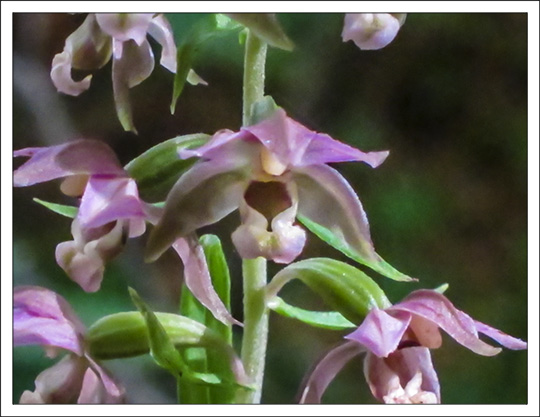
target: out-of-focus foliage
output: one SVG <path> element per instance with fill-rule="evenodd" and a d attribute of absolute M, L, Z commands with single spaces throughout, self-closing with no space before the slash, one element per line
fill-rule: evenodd
<path fill-rule="evenodd" d="M 269 48 L 266 91 L 300 123 L 367 151 L 390 149 L 390 157 L 376 170 L 352 162 L 338 167 L 360 195 L 369 219 L 376 251 L 399 270 L 421 280 L 417 283 L 395 283 L 369 272 L 395 303 L 412 290 L 450 283 L 446 294 L 459 309 L 514 336 L 527 340 L 527 14 L 409 14 L 395 41 L 380 51 L 360 51 L 354 44 L 341 42 L 343 14 L 284 14 L 277 17 L 296 48 L 291 52 Z M 65 38 L 81 23 L 85 16 L 65 14 L 16 14 L 14 20 L 14 148 L 51 145 L 82 137 L 107 141 L 118 153 L 123 165 L 158 142 L 180 135 L 202 132 L 210 134 L 222 128 L 238 129 L 241 122 L 242 67 L 243 51 L 236 35 L 220 37 L 201 46 L 192 67 L 210 85 L 185 87 L 173 116 L 169 111 L 174 75 L 159 67 L 146 82 L 130 91 L 138 136 L 123 131 L 115 116 L 109 66 L 94 75 L 93 88 L 78 97 L 60 96 L 54 89 L 48 75 L 53 55 L 62 50 Z M 43 184 L 14 191 L 14 284 L 41 285 L 61 293 L 88 325 L 105 314 L 133 310 L 126 287 L 133 286 L 155 311 L 175 311 L 182 277 L 180 261 L 169 252 L 153 265 L 143 264 L 142 249 L 147 237 L 129 241 L 125 252 L 109 265 L 101 292 L 86 295 L 54 262 L 54 245 L 70 238 L 70 219 L 55 214 L 32 201 L 33 197 L 64 204 L 75 203 L 58 192 L 58 184 Z M 479 357 L 447 338 L 442 348 L 432 353 L 440 377 L 443 403 L 527 403 L 527 353 L 506 351 L 493 358 Z M 342 339 L 342 332 L 319 330 L 275 314 L 271 315 L 269 352 L 263 403 L 292 403 L 303 375 L 320 355 Z M 129 402 L 175 402 L 174 381 L 145 358 L 106 363 L 126 385 Z M 326 403 L 374 403 L 362 375 L 361 361 L 354 362 L 341 373 L 323 397 Z M 38 347 L 14 350 L 14 402 L 24 389 L 32 389 L 35 376 L 51 362 Z M 241 320 L 241 270 L 229 237 L 238 221 L 237 212 L 206 231 L 220 235 L 231 266 L 233 315 Z M 301 285 L 290 284 L 281 296 L 305 308 L 324 308 L 320 300 Z M 330 256 L 348 262 L 347 258 L 310 235 L 305 257 Z M 182 15 L 174 19 L 174 30 L 182 30 Z"/>

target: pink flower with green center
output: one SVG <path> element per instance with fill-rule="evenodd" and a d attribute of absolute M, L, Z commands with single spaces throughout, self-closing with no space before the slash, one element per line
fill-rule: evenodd
<path fill-rule="evenodd" d="M 151 233 L 148 245 L 148 259 L 153 260 L 160 256 L 177 238 L 186 236 L 201 227 L 215 223 L 236 209 L 240 210 L 241 224 L 232 235 L 232 240 L 241 257 L 250 259 L 262 256 L 280 263 L 290 263 L 302 252 L 306 238 L 305 231 L 293 222 L 299 214 L 331 230 L 355 250 L 374 262 L 381 260 L 373 249 L 366 215 L 357 196 L 345 179 L 327 163 L 350 161 L 362 161 L 373 167 L 380 165 L 388 155 L 387 151 L 366 153 L 333 139 L 327 135 L 312 131 L 287 116 L 280 108 L 270 117 L 255 125 L 244 127 L 237 132 L 223 130 L 216 133 L 208 143 L 197 149 L 180 151 L 180 158 L 199 157 L 199 161 L 179 179 L 168 196 L 163 217 Z"/>
<path fill-rule="evenodd" d="M 68 355 L 56 364 L 39 374 L 35 381 L 35 391 L 23 391 L 20 403 L 32 404 L 55 403 L 77 403 L 81 404 L 110 403 L 122 403 L 124 396 L 124 389 L 113 380 L 108 374 L 86 351 L 84 341 L 85 328 L 64 298 L 50 290 L 35 286 L 15 287 L 13 301 L 14 313 L 13 333 L 14 346 L 33 345 L 42 345 L 49 356 L 54 357 L 60 350 L 68 351 Z"/>
<path fill-rule="evenodd" d="M 433 367 L 429 350 L 440 347 L 442 340 L 439 329 L 443 330 L 459 343 L 476 353 L 485 356 L 494 356 L 502 350 L 486 343 L 480 339 L 479 334 L 484 334 L 507 348 L 514 350 L 527 349 L 526 342 L 508 335 L 487 325 L 474 320 L 465 313 L 455 308 L 447 298 L 438 292 L 430 290 L 419 290 L 412 293 L 401 302 L 383 310 L 375 309 L 371 310 L 357 330 L 345 337 L 348 341 L 328 352 L 317 365 L 307 379 L 301 395 L 301 403 L 318 403 L 330 382 L 348 361 L 359 354 L 365 353 L 364 364 L 364 374 L 372 393 L 377 399 L 386 403 L 440 403 L 440 389 L 437 375 Z"/>

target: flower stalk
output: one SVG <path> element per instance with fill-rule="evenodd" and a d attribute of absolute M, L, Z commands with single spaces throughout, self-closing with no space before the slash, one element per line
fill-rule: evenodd
<path fill-rule="evenodd" d="M 261 257 L 253 259 L 244 259 L 242 267 L 243 273 L 244 308 L 244 330 L 242 345 L 241 357 L 248 376 L 252 380 L 254 391 L 240 390 L 237 399 L 237 403 L 260 403 L 261 399 L 268 334 L 269 311 L 266 306 L 264 289 L 267 283 L 267 260 Z M 243 89 L 243 125 L 248 125 L 252 123 L 252 107 L 255 102 L 263 98 L 264 92 L 265 65 L 267 44 L 248 30 L 245 48 Z"/>

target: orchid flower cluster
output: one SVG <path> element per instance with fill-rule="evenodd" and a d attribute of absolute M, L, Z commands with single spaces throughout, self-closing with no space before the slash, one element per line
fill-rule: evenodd
<path fill-rule="evenodd" d="M 141 238 L 149 227 L 145 258 L 150 263 L 172 248 L 182 261 L 184 278 L 179 313 L 153 312 L 136 291 L 130 288 L 134 310 L 106 316 L 86 328 L 63 297 L 48 289 L 32 285 L 14 288 L 14 345 L 42 345 L 48 356 L 65 354 L 60 361 L 37 376 L 34 389 L 23 392 L 20 403 L 121 403 L 130 395 L 106 368 L 106 360 L 150 354 L 156 363 L 176 377 L 179 403 L 259 403 L 262 393 L 270 313 L 276 313 L 305 324 L 343 332 L 340 343 L 316 362 L 298 390 L 300 403 L 319 403 L 332 380 L 349 361 L 359 356 L 363 361 L 365 382 L 375 398 L 384 403 L 441 403 L 441 389 L 430 351 L 442 345 L 441 329 L 460 344 L 479 355 L 492 356 L 502 351 L 480 339 L 482 334 L 511 350 L 526 349 L 527 343 L 475 320 L 455 307 L 443 293 L 446 288 L 416 290 L 393 305 L 381 288 L 358 264 L 394 281 L 417 281 L 394 268 L 375 251 L 367 217 L 358 196 L 346 179 L 331 164 L 356 160 L 376 169 L 390 155 L 388 151 L 364 152 L 302 125 L 264 93 L 264 68 L 267 46 L 291 51 L 292 43 L 273 14 L 211 14 L 177 46 L 171 26 L 163 14 L 89 14 L 80 27 L 66 39 L 64 49 L 52 59 L 51 79 L 60 93 L 77 96 L 90 88 L 91 74 L 76 82 L 71 70 L 96 71 L 112 59 L 113 93 L 119 122 L 125 130 L 135 132 L 128 91 L 149 77 L 154 67 L 154 55 L 147 34 L 161 46 L 160 64 L 175 75 L 172 109 L 186 82 L 205 83 L 191 68 L 194 56 L 188 52 L 217 33 L 238 33 L 245 46 L 244 106 L 243 125 L 235 131 L 224 129 L 211 134 L 198 133 L 176 137 L 155 146 L 122 167 L 113 150 L 103 141 L 77 138 L 56 146 L 27 148 L 15 151 L 14 156 L 28 158 L 14 173 L 14 187 L 24 187 L 61 178 L 60 191 L 78 201 L 75 206 L 41 202 L 50 210 L 72 218 L 72 240 L 58 244 L 55 256 L 62 273 L 87 292 L 99 292 L 107 263 L 120 256 L 127 239 Z M 405 14 L 345 14 L 342 41 L 352 40 L 361 50 L 377 50 L 393 42 L 405 20 Z M 218 222 L 238 209 L 240 219 L 230 238 L 242 262 L 244 309 L 242 322 L 232 316 L 230 304 L 230 274 L 220 240 L 216 235 L 197 236 L 200 229 Z M 288 303 L 278 296 L 284 285 L 296 278 L 320 296 L 332 311 L 310 311 Z M 309 232 L 350 258 L 350 263 L 328 258 L 302 258 Z M 241 347 L 233 345 L 233 325 L 243 329 Z M 267 278 L 267 261 L 283 266 L 271 279 Z M 147 198 L 159 189 L 166 198 L 163 202 Z"/>

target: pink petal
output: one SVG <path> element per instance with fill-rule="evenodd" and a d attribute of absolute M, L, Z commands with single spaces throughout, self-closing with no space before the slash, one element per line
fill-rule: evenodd
<path fill-rule="evenodd" d="M 127 233 L 128 224 L 121 220 L 116 223 L 112 229 L 103 228 L 86 230 L 80 228 L 77 219 L 72 224 L 72 234 L 76 240 L 61 243 L 57 245 L 55 254 L 57 263 L 73 281 L 77 282 L 86 292 L 95 292 L 99 290 L 104 272 L 105 262 L 113 258 L 119 254 L 123 247 Z M 93 233 L 97 231 L 98 235 L 91 238 L 85 236 Z"/>
<path fill-rule="evenodd" d="M 36 388 L 34 392 L 25 391 L 21 397 L 20 402 L 22 404 L 36 403 L 47 404 L 65 404 L 74 403 L 81 389 L 82 380 L 88 363 L 82 358 L 70 355 L 65 357 L 58 363 L 40 373 L 35 380 L 35 386 Z"/>
<path fill-rule="evenodd" d="M 151 261 L 156 259 L 180 237 L 185 237 L 199 228 L 216 222 L 238 208 L 241 199 L 249 182 L 249 174 L 238 163 L 234 158 L 224 160 L 199 162 L 181 177 L 169 193 L 162 218 L 150 234 L 147 246 L 147 260 Z"/>
<path fill-rule="evenodd" d="M 434 323 L 456 340 L 459 343 L 478 354 L 486 356 L 492 356 L 499 353 L 502 349 L 492 347 L 479 339 L 474 320 L 463 312 L 455 308 L 449 300 L 441 294 L 435 291 L 429 290 L 419 290 L 412 293 L 401 302 L 387 309 L 387 311 L 405 311 L 424 318 Z"/>
<path fill-rule="evenodd" d="M 240 325 L 242 324 L 232 317 L 214 289 L 206 261 L 203 249 L 198 243 L 196 237 L 192 235 L 182 239 L 176 240 L 172 246 L 176 251 L 184 264 L 184 276 L 185 284 L 201 304 L 202 304 L 211 311 L 215 318 L 226 324 L 229 323 Z"/>
<path fill-rule="evenodd" d="M 85 174 L 115 175 L 120 176 L 126 175 L 116 156 L 110 147 L 103 142 L 83 139 L 60 145 L 45 147 L 25 148 L 14 152 L 15 157 L 23 156 L 31 158 L 14 172 L 13 180 L 14 186 L 28 186 L 58 178 L 72 175 Z"/>
<path fill-rule="evenodd" d="M 52 62 L 52 66 L 50 75 L 53 83 L 57 90 L 62 93 L 73 96 L 77 96 L 88 89 L 89 89 L 92 77 L 92 75 L 88 75 L 83 79 L 79 81 L 74 81 L 71 76 L 72 64 L 72 57 L 71 53 L 67 51 L 62 51 L 64 52 L 55 55 Z"/>
<path fill-rule="evenodd" d="M 301 392 L 300 403 L 308 404 L 311 403 L 320 403 L 323 395 L 327 387 L 343 367 L 354 357 L 366 351 L 362 345 L 355 342 L 346 342 L 327 352 L 311 371 L 302 386 Z"/>
<path fill-rule="evenodd" d="M 154 15 L 150 13 L 144 13 L 140 14 L 136 13 L 96 13 L 95 17 L 101 29 L 116 40 L 122 42 L 130 40 L 134 40 L 139 46 L 145 41 L 147 32 L 151 21 Z"/>
<path fill-rule="evenodd" d="M 371 13 L 353 13 L 345 15 L 344 26 L 342 34 L 343 41 L 353 40 L 356 45 L 361 49 L 368 50 L 380 49 L 388 45 L 396 36 L 400 28 L 400 21 L 390 14 L 386 13 L 373 14 Z"/>
<path fill-rule="evenodd" d="M 478 332 L 482 333 L 493 339 L 508 349 L 517 350 L 527 349 L 527 343 L 517 338 L 508 335 L 497 329 L 491 327 L 481 322 L 475 321 L 475 325 Z"/>
<path fill-rule="evenodd" d="M 81 227 L 86 228 L 95 228 L 119 219 L 144 218 L 145 214 L 143 204 L 139 198 L 136 182 L 130 178 L 107 177 L 101 176 L 94 176 L 89 179 L 83 195 L 78 213 L 78 217 Z"/>
<path fill-rule="evenodd" d="M 77 354 L 81 354 L 83 349 L 81 342 L 81 338 L 84 331 L 84 327 L 65 299 L 52 291 L 44 288 L 33 286 L 19 286 L 14 289 L 14 316 L 13 333 L 15 346 L 23 345 L 36 344 L 47 346 L 53 346 L 69 350 Z"/>
<path fill-rule="evenodd" d="M 161 45 L 162 49 L 160 63 L 165 68 L 174 73 L 176 72 L 177 64 L 177 51 L 171 26 L 165 17 L 161 13 L 152 19 L 148 28 L 148 33 Z"/>
<path fill-rule="evenodd" d="M 102 367 L 89 357 L 87 357 L 90 366 L 85 373 L 80 394 L 77 403 L 82 404 L 109 404 L 124 403 L 124 388 L 118 385 L 107 373 Z"/>
<path fill-rule="evenodd" d="M 391 316 L 383 310 L 377 309 L 372 309 L 368 314 L 360 326 L 352 333 L 344 338 L 360 343 L 372 352 L 379 357 L 386 357 L 397 349 L 400 342 L 408 327 L 411 320 L 411 314 L 403 313 L 399 315 Z"/>

